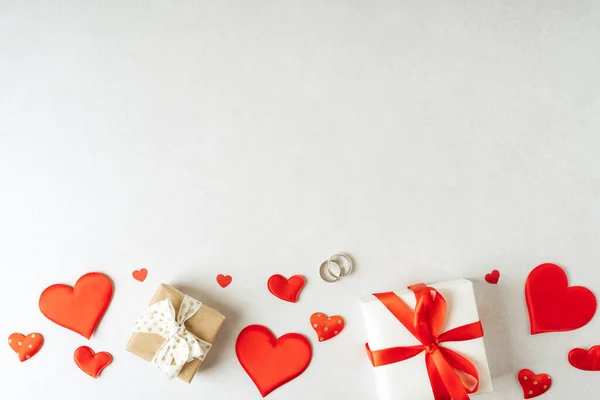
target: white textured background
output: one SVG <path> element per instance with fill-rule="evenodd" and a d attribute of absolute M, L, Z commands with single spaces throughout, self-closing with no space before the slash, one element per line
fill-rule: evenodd
<path fill-rule="evenodd" d="M 571 369 L 566 356 L 571 347 L 588 347 L 600 342 L 600 317 L 577 332 L 530 336 L 522 291 L 527 271 L 543 261 L 554 261 L 567 268 L 572 284 L 586 284 L 600 294 L 600 155 L 600 4 L 596 1 L 365 1 L 36 1 L 0 0 L 0 252 L 2 317 L 0 333 L 40 331 L 47 340 L 40 354 L 21 365 L 8 345 L 0 345 L 1 399 L 257 399 L 261 397 L 233 355 L 236 334 L 248 323 L 263 323 L 279 335 L 292 331 L 304 333 L 314 342 L 314 359 L 309 369 L 299 378 L 268 396 L 271 400 L 326 399 L 373 400 L 374 383 L 363 348 L 364 332 L 357 299 L 364 293 L 459 277 L 474 278 L 496 392 L 477 397 L 482 400 L 519 399 L 521 395 L 515 373 L 525 367 L 554 376 L 554 386 L 544 399 L 592 398 L 598 394 L 600 375 Z M 230 317 L 216 345 L 192 385 L 166 381 L 151 367 L 124 350 L 131 326 L 161 281 L 181 286 Z M 106 316 L 90 342 L 45 320 L 36 306 L 40 292 L 51 283 L 73 283 L 81 274 L 97 269 L 113 278 L 117 292 Z M 309 280 L 298 304 L 283 303 L 267 293 L 265 282 L 272 273 L 303 273 Z M 319 280 L 316 270 L 322 259 L 339 250 L 351 252 L 358 264 L 353 276 L 330 287 Z M 83 344 L 113 353 L 114 361 L 97 381 L 80 372 L 71 360 L 74 349 Z M 313 311 L 342 314 L 347 320 L 347 328 L 337 339 L 318 344 L 307 320 Z M 495 267 L 503 273 L 498 287 L 482 283 L 484 274 Z M 148 267 L 150 275 L 142 285 L 130 277 L 132 269 Z M 214 282 L 217 273 L 231 273 L 234 282 L 224 290 Z"/>

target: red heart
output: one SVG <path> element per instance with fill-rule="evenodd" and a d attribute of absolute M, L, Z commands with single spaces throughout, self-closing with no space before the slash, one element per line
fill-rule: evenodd
<path fill-rule="evenodd" d="M 86 346 L 82 346 L 77 349 L 74 354 L 74 361 L 82 371 L 94 378 L 98 378 L 103 369 L 105 369 L 112 361 L 112 357 L 110 353 L 104 352 L 96 353 L 90 348 Z"/>
<path fill-rule="evenodd" d="M 493 270 L 492 272 L 485 275 L 485 279 L 488 283 L 493 284 L 497 284 L 499 280 L 500 276 L 500 274 L 498 270 Z"/>
<path fill-rule="evenodd" d="M 518 379 L 523 391 L 525 400 L 536 397 L 545 393 L 549 390 L 552 384 L 551 378 L 549 375 L 545 374 L 534 375 L 534 373 L 527 369 L 522 369 L 518 375 Z"/>
<path fill-rule="evenodd" d="M 567 276 L 563 269 L 556 265 L 547 263 L 536 267 L 528 276 L 525 289 L 527 306 L 529 313 L 531 334 L 575 330 L 585 325 L 591 320 L 595 313 L 597 305 L 596 298 L 592 292 L 586 288 L 578 286 L 569 287 Z"/>
<path fill-rule="evenodd" d="M 41 348 L 43 344 L 43 336 L 38 333 L 32 333 L 25 336 L 19 333 L 14 333 L 9 336 L 8 341 L 10 346 L 19 356 L 20 361 L 22 362 L 27 360 L 34 356 Z"/>
<path fill-rule="evenodd" d="M 285 301 L 296 303 L 300 292 L 305 284 L 305 279 L 300 275 L 295 275 L 287 279 L 281 275 L 277 274 L 270 277 L 268 281 L 268 288 L 271 293 L 277 297 Z"/>
<path fill-rule="evenodd" d="M 568 355 L 569 363 L 574 367 L 582 370 L 591 371 L 600 371 L 600 345 L 592 346 L 587 352 L 585 349 L 577 348 L 571 350 Z"/>
<path fill-rule="evenodd" d="M 232 281 L 232 277 L 229 275 L 227 275 L 219 274 L 216 279 L 219 285 L 223 288 L 227 287 Z"/>
<path fill-rule="evenodd" d="M 300 334 L 294 333 L 288 333 L 276 339 L 268 328 L 260 325 L 249 325 L 241 331 L 236 341 L 236 355 L 243 368 L 257 387 L 263 397 L 267 396 L 272 391 L 294 379 L 304 372 L 309 365 L 312 357 L 312 348 L 307 338 Z"/>
<path fill-rule="evenodd" d="M 148 270 L 144 268 L 143 268 L 139 270 L 134 270 L 132 273 L 133 278 L 141 282 L 144 282 L 147 277 L 148 273 Z"/>
<path fill-rule="evenodd" d="M 62 284 L 55 284 L 45 289 L 42 293 L 39 300 L 39 307 L 43 315 L 57 324 L 80 334 L 89 339 L 109 306 L 113 292 L 113 285 L 111 280 L 104 274 L 93 272 L 84 275 L 78 280 L 73 288 Z"/>
<path fill-rule="evenodd" d="M 316 332 L 319 340 L 321 342 L 328 340 L 334 337 L 340 333 L 343 329 L 345 324 L 344 319 L 340 316 L 336 315 L 329 317 L 323 313 L 315 313 L 311 315 L 310 320 L 311 325 Z"/>

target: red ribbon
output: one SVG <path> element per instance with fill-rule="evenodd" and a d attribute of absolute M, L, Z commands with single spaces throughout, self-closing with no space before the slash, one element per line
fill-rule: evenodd
<path fill-rule="evenodd" d="M 450 330 L 440 334 L 444 324 L 446 313 L 446 302 L 442 295 L 435 289 L 419 283 L 408 288 L 414 292 L 417 302 L 414 311 L 393 292 L 389 292 L 374 294 L 383 304 L 422 345 L 388 348 L 380 350 L 371 351 L 367 342 L 366 347 L 368 355 L 374 367 L 396 363 L 413 357 L 424 351 L 427 370 L 435 400 L 469 400 L 468 394 L 477 392 L 479 385 L 479 377 L 477 369 L 468 359 L 453 351 L 440 346 L 440 343 L 454 341 L 465 341 L 483 337 L 483 328 L 479 321 Z"/>

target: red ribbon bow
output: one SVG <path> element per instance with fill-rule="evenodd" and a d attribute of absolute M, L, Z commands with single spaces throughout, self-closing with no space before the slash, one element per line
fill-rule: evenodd
<path fill-rule="evenodd" d="M 389 292 L 374 294 L 383 304 L 422 345 L 388 348 L 380 350 L 371 351 L 367 342 L 366 347 L 368 355 L 374 367 L 396 363 L 413 357 L 424 351 L 427 370 L 435 400 L 469 400 L 468 394 L 477 392 L 479 385 L 479 377 L 477 369 L 468 359 L 453 351 L 440 346 L 440 343 L 452 341 L 465 341 L 483 337 L 483 328 L 479 321 L 450 330 L 440 334 L 444 324 L 446 313 L 446 302 L 442 295 L 435 289 L 422 284 L 418 284 L 408 287 L 414 292 L 417 302 L 414 311 L 407 305 L 393 292 Z"/>

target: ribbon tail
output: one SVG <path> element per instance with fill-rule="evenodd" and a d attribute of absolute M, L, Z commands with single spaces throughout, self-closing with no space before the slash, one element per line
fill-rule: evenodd
<path fill-rule="evenodd" d="M 446 400 L 469 400 L 466 387 L 451 363 L 446 359 L 446 355 L 439 349 L 430 354 L 430 357 L 441 379 L 443 385 L 447 391 L 449 396 Z"/>
<path fill-rule="evenodd" d="M 372 351 L 367 343 L 365 345 L 368 357 L 374 367 L 396 363 L 416 356 L 424 350 L 424 346 L 421 345 L 405 347 L 398 347 L 388 348 L 380 350 Z"/>
<path fill-rule="evenodd" d="M 425 356 L 426 366 L 433 394 L 435 400 L 447 400 L 451 398 L 440 375 L 435 364 L 433 359 L 429 353 L 426 353 Z"/>
<path fill-rule="evenodd" d="M 457 371 L 457 375 L 461 381 L 467 393 L 471 394 L 477 392 L 479 388 L 479 375 L 477 369 L 474 364 L 465 357 L 449 349 L 440 347 L 439 349 L 446 361 Z M 470 382 L 465 382 L 467 380 Z"/>

